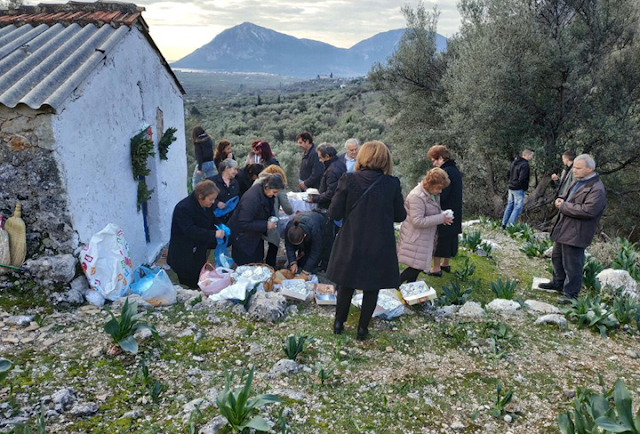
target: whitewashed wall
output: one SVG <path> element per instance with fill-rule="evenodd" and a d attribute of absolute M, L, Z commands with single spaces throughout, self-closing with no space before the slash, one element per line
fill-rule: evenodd
<path fill-rule="evenodd" d="M 70 97 L 54 117 L 53 127 L 56 144 L 56 157 L 67 185 L 69 207 L 74 227 L 83 243 L 89 243 L 90 237 L 109 223 L 115 223 L 123 230 L 130 245 L 134 266 L 152 261 L 169 240 L 172 212 L 176 203 L 186 196 L 186 158 L 184 134 L 184 109 L 180 91 L 145 38 L 137 29 L 133 28 L 114 50 L 108 54 L 105 64 L 97 69 Z M 130 140 L 145 124 L 152 126 L 157 155 L 147 161 L 152 174 L 147 178 L 148 187 L 155 189 L 148 206 L 151 243 L 146 243 L 143 224 L 143 213 L 136 210 L 137 184 L 133 179 L 130 158 Z M 161 161 L 157 152 L 157 142 L 164 131 L 157 131 L 157 108 L 162 109 L 164 129 L 175 126 L 177 140 L 171 145 L 167 161 Z"/>

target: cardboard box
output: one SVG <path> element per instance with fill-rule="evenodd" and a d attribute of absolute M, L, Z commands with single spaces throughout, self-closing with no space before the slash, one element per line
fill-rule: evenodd
<path fill-rule="evenodd" d="M 404 298 L 408 305 L 412 305 L 425 302 L 434 300 L 438 298 L 436 291 L 432 287 L 427 292 Z"/>
<path fill-rule="evenodd" d="M 315 300 L 318 305 L 336 305 L 337 301 L 337 293 L 334 286 L 329 284 L 316 284 L 314 290 L 315 296 Z"/>
<path fill-rule="evenodd" d="M 401 285 L 400 292 L 403 298 L 407 304 L 412 305 L 437 299 L 437 294 L 435 290 L 427 285 L 424 281 L 418 281 Z"/>
<path fill-rule="evenodd" d="M 286 297 L 292 299 L 300 301 L 304 301 L 308 300 L 313 293 L 313 291 L 309 289 L 309 285 L 304 280 L 298 279 L 288 279 L 282 281 L 280 288 L 280 293 Z M 305 289 L 303 293 L 300 289 L 304 287 Z"/>

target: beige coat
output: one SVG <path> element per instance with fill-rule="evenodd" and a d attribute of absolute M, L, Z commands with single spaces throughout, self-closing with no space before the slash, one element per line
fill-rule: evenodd
<path fill-rule="evenodd" d="M 419 270 L 429 270 L 436 242 L 436 230 L 438 225 L 444 223 L 444 217 L 439 202 L 439 196 L 435 202 L 430 194 L 423 189 L 421 182 L 410 192 L 405 201 L 404 205 L 407 212 L 407 219 L 402 223 L 397 248 L 399 262 Z"/>

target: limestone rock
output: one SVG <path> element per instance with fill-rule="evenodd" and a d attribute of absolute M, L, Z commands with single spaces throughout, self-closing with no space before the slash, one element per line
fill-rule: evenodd
<path fill-rule="evenodd" d="M 203 410 L 210 406 L 210 402 L 206 399 L 202 398 L 197 398 L 185 404 L 183 408 L 184 415 L 183 416 L 183 422 L 186 424 L 191 416 L 192 412 L 196 411 L 196 409 Z"/>
<path fill-rule="evenodd" d="M 601 283 L 602 287 L 608 286 L 612 288 L 617 288 L 622 287 L 623 293 L 631 297 L 638 298 L 640 295 L 637 288 L 637 283 L 626 270 L 609 269 L 602 270 L 596 277 Z"/>
<path fill-rule="evenodd" d="M 199 434 L 215 434 L 219 432 L 223 428 L 227 425 L 227 419 L 220 415 L 215 417 L 211 420 L 203 427 L 199 430 Z"/>
<path fill-rule="evenodd" d="M 458 311 L 460 307 L 456 305 L 450 305 L 448 306 L 444 306 L 436 310 L 436 314 L 439 315 L 447 317 L 450 316 L 454 315 Z"/>
<path fill-rule="evenodd" d="M 112 311 L 119 312 L 127 299 L 129 300 L 129 304 L 137 303 L 138 308 L 153 309 L 153 306 L 145 301 L 140 295 L 133 294 L 126 297 L 122 297 L 114 301 L 111 306 Z"/>
<path fill-rule="evenodd" d="M 538 313 L 552 314 L 552 313 L 556 314 L 560 312 L 556 306 L 550 304 L 535 300 L 525 300 L 525 306 L 532 311 Z"/>
<path fill-rule="evenodd" d="M 462 222 L 462 228 L 467 228 L 473 226 L 478 225 L 482 222 L 478 219 L 474 219 L 476 220 L 470 220 Z"/>
<path fill-rule="evenodd" d="M 39 280 L 56 284 L 66 284 L 71 282 L 75 276 L 77 259 L 72 255 L 68 254 L 52 256 L 45 256 L 35 259 L 28 260 L 24 263 L 23 268 L 32 278 Z"/>
<path fill-rule="evenodd" d="M 54 404 L 55 410 L 59 413 L 63 412 L 71 407 L 75 401 L 75 394 L 73 388 L 64 388 L 55 392 L 51 397 Z"/>
<path fill-rule="evenodd" d="M 271 370 L 271 374 L 279 375 L 286 374 L 295 374 L 299 372 L 302 366 L 292 360 L 288 359 L 281 359 L 275 364 Z"/>
<path fill-rule="evenodd" d="M 34 319 L 34 315 L 13 315 L 15 316 L 10 316 L 5 319 L 4 320 L 5 323 L 9 325 L 13 325 L 21 327 L 24 327 L 29 326 Z"/>
<path fill-rule="evenodd" d="M 248 304 L 248 314 L 256 321 L 275 322 L 281 318 L 284 317 L 287 304 L 285 297 L 279 293 L 269 292 L 263 292 L 259 291 L 252 295 Z"/>
<path fill-rule="evenodd" d="M 82 417 L 92 415 L 98 412 L 99 406 L 95 403 L 87 403 L 83 404 L 78 404 L 74 405 L 72 409 L 70 410 L 70 414 L 77 417 Z"/>
<path fill-rule="evenodd" d="M 487 310 L 494 312 L 511 314 L 516 312 L 521 307 L 519 303 L 515 301 L 511 300 L 501 299 L 493 299 L 487 306 Z"/>
<path fill-rule="evenodd" d="M 551 258 L 553 249 L 553 246 L 550 246 L 543 254 L 543 256 L 546 258 Z"/>
<path fill-rule="evenodd" d="M 486 315 L 486 313 L 480 304 L 472 301 L 467 301 L 458 311 L 458 315 L 465 317 L 482 317 Z"/>
<path fill-rule="evenodd" d="M 176 294 L 177 302 L 181 304 L 185 304 L 197 297 L 202 295 L 201 291 L 197 290 L 184 289 L 184 288 L 178 285 L 173 285 L 176 290 Z"/>
<path fill-rule="evenodd" d="M 540 316 L 535 322 L 536 326 L 537 325 L 545 324 L 556 325 L 560 328 L 563 329 L 567 327 L 567 322 L 566 318 L 562 315 L 558 314 L 546 314 L 548 315 Z"/>

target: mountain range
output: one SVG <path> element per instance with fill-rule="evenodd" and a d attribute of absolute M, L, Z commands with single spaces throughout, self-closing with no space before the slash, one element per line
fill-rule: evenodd
<path fill-rule="evenodd" d="M 300 39 L 246 22 L 219 33 L 212 41 L 172 64 L 174 68 L 222 72 L 267 73 L 297 77 L 315 77 L 319 75 L 349 76 L 365 76 L 375 62 L 383 62 L 394 52 L 405 30 L 400 29 L 379 33 L 354 45 L 350 49 L 339 48 L 329 44 L 309 39 Z M 438 33 L 436 39 L 436 46 L 439 51 L 446 49 L 447 39 Z"/>

